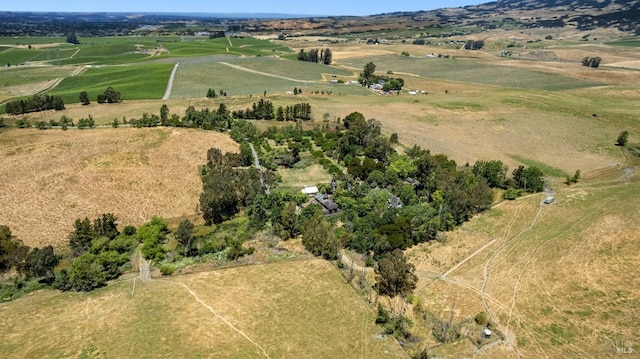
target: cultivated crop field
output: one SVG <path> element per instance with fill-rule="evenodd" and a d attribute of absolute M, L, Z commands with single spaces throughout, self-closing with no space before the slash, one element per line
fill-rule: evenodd
<path fill-rule="evenodd" d="M 376 338 L 379 329 L 374 322 L 374 311 L 362 301 L 330 263 L 318 259 L 234 268 L 143 282 L 131 279 L 118 281 L 108 287 L 84 294 L 49 291 L 28 296 L 18 301 L 0 305 L 0 333 L 4 339 L 0 344 L 0 354 L 3 358 L 103 356 L 114 357 L 206 357 L 225 358 L 251 357 L 262 358 L 302 357 L 325 358 L 351 357 L 376 358 L 404 358 L 404 351 L 390 338 Z"/>
<path fill-rule="evenodd" d="M 224 151 L 237 151 L 237 144 L 227 136 L 219 133 L 185 129 L 159 129 L 109 128 L 103 129 L 79 130 L 75 129 L 42 131 L 17 129 L 3 132 L 0 141 L 1 162 L 0 179 L 3 189 L 0 193 L 3 205 L 0 209 L 0 223 L 9 224 L 13 233 L 30 246 L 43 246 L 49 244 L 64 246 L 76 218 L 94 218 L 103 213 L 114 213 L 122 224 L 141 224 L 157 214 L 168 218 L 196 214 L 201 187 L 198 167 L 206 162 L 206 149 L 217 147 Z"/>
<path fill-rule="evenodd" d="M 155 99 L 162 98 L 173 67 L 171 64 L 141 64 L 139 65 L 101 67 L 88 69 L 81 75 L 64 79 L 56 88 L 47 93 L 53 95 L 60 95 L 66 103 L 78 103 L 80 91 L 86 91 L 92 101 L 96 101 L 97 95 L 103 93 L 106 88 L 111 86 L 122 94 L 123 100 Z"/>
<path fill-rule="evenodd" d="M 288 60 L 281 60 L 274 58 L 235 58 L 214 56 L 210 58 L 195 58 L 180 62 L 180 67 L 177 73 L 171 98 L 185 98 L 204 97 L 208 89 L 223 90 L 230 96 L 262 95 L 265 90 L 270 94 L 278 93 L 283 94 L 288 91 L 293 91 L 294 87 L 302 89 L 305 94 L 317 91 L 332 92 L 336 94 L 370 94 L 367 90 L 358 85 L 331 84 L 328 80 L 323 79 L 322 74 L 352 75 L 350 72 L 321 65 Z"/>

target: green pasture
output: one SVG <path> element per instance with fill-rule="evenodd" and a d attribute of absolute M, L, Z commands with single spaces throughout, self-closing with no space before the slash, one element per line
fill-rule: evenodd
<path fill-rule="evenodd" d="M 37 45 L 46 44 L 65 43 L 66 39 L 63 37 L 0 37 L 0 45 Z"/>
<path fill-rule="evenodd" d="M 291 49 L 282 45 L 265 40 L 261 40 L 251 37 L 245 37 L 239 38 L 231 37 L 229 39 L 233 45 L 233 47 L 242 48 L 248 48 L 261 51 L 268 51 L 287 52 L 291 52 Z M 218 40 L 224 40 L 226 39 L 215 39 Z"/>
<path fill-rule="evenodd" d="M 327 74 L 341 76 L 353 76 L 353 72 L 326 65 L 308 62 L 293 60 L 285 60 L 272 57 L 266 57 L 262 58 L 238 58 L 227 62 L 246 68 L 257 71 L 269 73 L 275 75 L 286 77 L 292 77 L 296 79 L 309 81 L 322 80 L 322 75 Z"/>
<path fill-rule="evenodd" d="M 205 97 L 208 89 L 211 88 L 217 91 L 222 90 L 226 92 L 228 96 L 245 95 L 262 95 L 265 90 L 269 94 L 283 94 L 296 88 L 302 89 L 304 95 L 317 91 L 331 92 L 335 95 L 342 94 L 369 94 L 370 92 L 360 86 L 339 84 L 332 84 L 325 81 L 313 82 L 304 80 L 309 77 L 304 71 L 298 72 L 292 71 L 286 76 L 294 80 L 277 77 L 277 73 L 282 73 L 282 68 L 277 69 L 276 74 L 268 73 L 276 60 L 262 62 L 263 59 L 255 58 L 249 60 L 257 63 L 250 65 L 252 70 L 266 73 L 264 74 L 246 71 L 226 65 L 220 62 L 225 62 L 240 65 L 234 62 L 238 59 L 228 56 L 216 56 L 212 57 L 189 59 L 180 63 L 180 67 L 177 73 L 172 94 L 172 98 L 190 98 Z M 311 67 L 315 73 L 319 75 L 317 68 Z M 260 63 L 266 65 L 264 69 L 259 66 Z M 292 63 L 296 69 L 299 64 Z"/>
<path fill-rule="evenodd" d="M 135 41 L 126 41 L 118 43 L 109 43 L 89 45 L 82 44 L 78 46 L 79 50 L 73 57 L 61 58 L 62 64 L 120 64 L 141 61 L 150 58 L 150 55 L 138 53 Z M 158 46 L 155 42 L 153 46 Z M 144 47 L 148 49 L 148 45 Z"/>
<path fill-rule="evenodd" d="M 46 61 L 47 59 L 46 51 L 42 50 L 31 50 L 24 48 L 6 48 L 0 52 L 0 64 L 3 66 L 9 64 L 13 66 L 29 61 Z"/>
<path fill-rule="evenodd" d="M 366 63 L 373 62 L 376 66 L 376 71 L 382 73 L 389 71 L 413 74 L 423 77 L 454 81 L 518 88 L 558 91 L 590 87 L 600 85 L 592 82 L 542 72 L 504 66 L 481 63 L 471 59 L 448 58 L 448 59 L 415 58 L 397 55 L 380 56 L 352 59 L 347 65 L 362 69 Z"/>
<path fill-rule="evenodd" d="M 97 96 L 110 86 L 121 93 L 123 100 L 148 99 L 160 99 L 164 94 L 173 65 L 169 64 L 140 64 L 142 65 L 116 66 L 91 68 L 79 76 L 66 78 L 56 88 L 46 93 L 50 95 L 61 95 L 66 103 L 79 103 L 79 94 L 83 91 L 88 92 L 91 101 L 96 101 Z"/>
<path fill-rule="evenodd" d="M 53 80 L 57 78 L 62 78 L 70 76 L 75 69 L 72 67 L 59 67 L 55 66 L 39 67 L 13 67 L 7 68 L 0 68 L 0 87 L 24 85 L 27 84 Z"/>
<path fill-rule="evenodd" d="M 170 52 L 172 56 L 180 57 L 187 56 L 199 56 L 221 54 L 252 56 L 262 56 L 270 55 L 275 53 L 290 52 L 289 48 L 269 42 L 265 40 L 259 40 L 254 38 L 247 37 L 243 38 L 222 38 L 210 39 L 196 38 L 191 41 L 169 42 L 161 42 Z"/>

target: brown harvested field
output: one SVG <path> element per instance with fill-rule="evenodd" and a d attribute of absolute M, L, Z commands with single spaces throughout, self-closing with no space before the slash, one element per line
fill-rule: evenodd
<path fill-rule="evenodd" d="M 0 223 L 8 225 L 14 234 L 30 246 L 63 245 L 75 219 L 87 217 L 92 219 L 103 213 L 114 213 L 122 224 L 140 224 L 157 215 L 169 218 L 196 214 L 201 185 L 197 167 L 206 162 L 206 150 L 214 146 L 224 151 L 238 151 L 238 145 L 226 135 L 217 132 L 185 129 L 165 129 L 103 128 L 86 130 L 71 129 L 66 131 L 56 130 L 15 129 L 3 132 L 0 138 L 0 182 L 2 186 L 0 197 L 3 205 L 0 209 Z"/>
<path fill-rule="evenodd" d="M 0 356 L 4 358 L 46 357 L 80 357 L 83 352 L 88 357 L 143 358 L 402 358 L 407 356 L 393 339 L 376 337 L 381 328 L 375 324 L 375 311 L 363 301 L 330 263 L 322 260 L 309 260 L 242 267 L 145 281 L 124 279 L 90 293 L 66 293 L 48 291 L 32 294 L 13 302 L 0 304 Z"/>

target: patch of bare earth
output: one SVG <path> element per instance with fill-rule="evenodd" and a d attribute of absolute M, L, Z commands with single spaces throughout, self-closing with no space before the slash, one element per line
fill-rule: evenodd
<path fill-rule="evenodd" d="M 76 218 L 94 218 L 103 213 L 114 213 L 122 224 L 140 224 L 157 215 L 169 218 L 192 215 L 197 212 L 198 200 L 201 189 L 198 166 L 206 162 L 206 150 L 215 146 L 225 152 L 238 150 L 237 144 L 227 136 L 216 132 L 185 129 L 156 129 L 111 128 L 86 130 L 71 129 L 66 131 L 56 130 L 39 131 L 34 129 L 14 130 L 3 133 L 0 143 L 0 182 L 2 186 L 0 197 L 3 205 L 0 209 L 0 223 L 10 226 L 12 232 L 30 246 L 63 245 Z"/>

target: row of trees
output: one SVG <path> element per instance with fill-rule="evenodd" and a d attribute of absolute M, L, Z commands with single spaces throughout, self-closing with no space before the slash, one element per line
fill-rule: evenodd
<path fill-rule="evenodd" d="M 311 120 L 312 114 L 311 105 L 308 103 L 300 103 L 285 107 L 279 106 L 274 112 L 274 106 L 272 102 L 261 98 L 257 103 L 253 103 L 252 107 L 244 110 L 233 111 L 230 116 L 236 119 L 274 120 L 281 121 L 295 121 L 299 119 L 304 120 Z"/>
<path fill-rule="evenodd" d="M 6 105 L 6 110 L 8 114 L 15 115 L 50 110 L 55 110 L 57 111 L 65 109 L 64 100 L 59 96 L 55 95 L 53 96 L 41 94 L 36 94 L 29 98 L 10 101 Z"/>
<path fill-rule="evenodd" d="M 332 54 L 331 49 L 327 48 L 322 50 L 317 49 L 313 49 L 306 53 L 303 48 L 298 52 L 297 59 L 299 61 L 304 61 L 308 62 L 321 63 L 329 66 L 332 62 Z"/>
<path fill-rule="evenodd" d="M 210 87 L 207 91 L 207 93 L 206 97 L 209 98 L 216 98 L 218 95 L 217 95 L 215 90 L 211 88 Z M 221 89 L 222 90 L 219 90 L 219 96 L 224 97 L 222 96 L 227 96 L 227 93 Z"/>
<path fill-rule="evenodd" d="M 122 101 L 121 93 L 117 91 L 112 87 L 107 87 L 103 93 L 97 95 L 97 103 L 117 103 Z M 88 105 L 91 103 L 89 95 L 86 91 L 82 91 L 79 96 L 79 100 L 82 105 Z"/>

